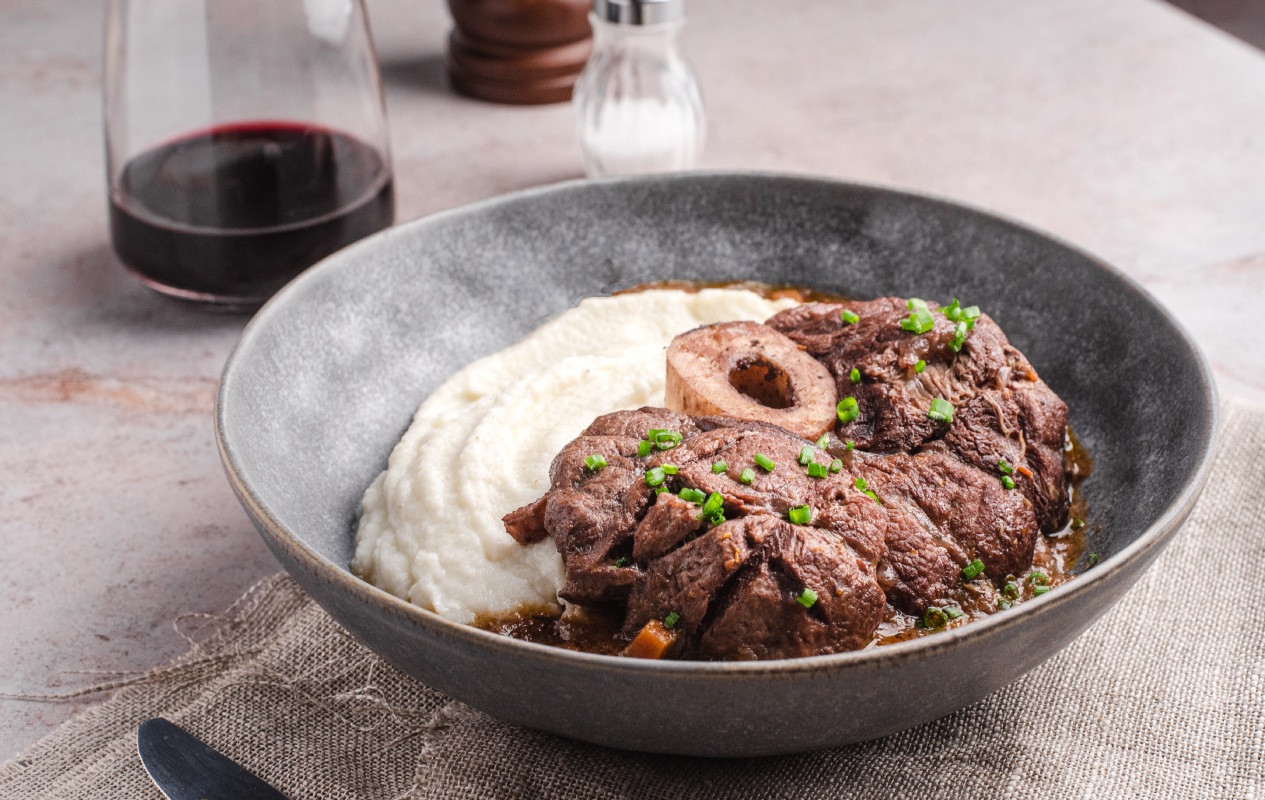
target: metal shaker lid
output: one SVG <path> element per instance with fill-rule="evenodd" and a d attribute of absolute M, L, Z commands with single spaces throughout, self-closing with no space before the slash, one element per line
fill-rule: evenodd
<path fill-rule="evenodd" d="M 613 23 L 632 25 L 654 25 L 679 21 L 684 18 L 684 0 L 593 0 L 593 12 L 602 20 Z"/>

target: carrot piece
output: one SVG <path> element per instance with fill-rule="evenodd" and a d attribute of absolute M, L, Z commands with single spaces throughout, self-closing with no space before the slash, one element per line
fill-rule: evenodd
<path fill-rule="evenodd" d="M 661 658 L 676 639 L 676 633 L 670 630 L 660 620 L 650 620 L 639 632 L 624 651 L 625 656 L 637 658 L 657 659 Z"/>
<path fill-rule="evenodd" d="M 1025 467 L 1021 466 L 1015 468 L 1017 471 L 1031 479 L 1033 475 L 1031 471 Z"/>

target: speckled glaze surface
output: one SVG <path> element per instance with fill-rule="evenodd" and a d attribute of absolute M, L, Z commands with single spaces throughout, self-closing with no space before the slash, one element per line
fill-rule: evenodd
<path fill-rule="evenodd" d="M 823 748 L 882 736 L 952 713 L 1020 677 L 1070 642 L 1128 590 L 1182 524 L 1206 479 L 1217 429 L 1214 389 L 1206 363 L 1188 336 L 1144 290 L 1117 270 L 1059 241 L 994 216 L 941 200 L 835 181 L 779 175 L 716 173 L 567 183 L 477 203 L 401 225 L 334 255 L 283 290 L 250 322 L 223 373 L 215 414 L 218 445 L 232 486 L 271 550 L 311 595 L 357 638 L 406 673 L 471 705 L 515 723 L 612 747 L 701 756 L 753 756 Z M 347 569 L 362 491 L 381 469 L 420 401 L 457 368 L 510 344 L 584 297 L 667 277 L 707 281 L 743 279 L 801 285 L 862 298 L 892 294 L 972 302 L 994 317 L 1069 406 L 1071 423 L 1098 463 L 1084 488 L 1091 507 L 1089 547 L 1106 560 L 1069 584 L 982 622 L 916 641 L 866 651 L 794 660 L 748 663 L 650 662 L 582 654 L 521 642 L 445 621 L 356 579 Z"/>

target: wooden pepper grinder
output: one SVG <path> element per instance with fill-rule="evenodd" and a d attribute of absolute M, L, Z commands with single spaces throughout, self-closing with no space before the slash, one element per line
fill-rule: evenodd
<path fill-rule="evenodd" d="M 447 66 L 453 87 L 459 92 L 479 99 L 508 104 L 538 104 L 564 102 L 571 98 L 573 86 L 588 59 L 592 49 L 592 34 L 587 17 L 592 0 L 448 0 L 448 6 L 456 24 L 449 39 Z"/>

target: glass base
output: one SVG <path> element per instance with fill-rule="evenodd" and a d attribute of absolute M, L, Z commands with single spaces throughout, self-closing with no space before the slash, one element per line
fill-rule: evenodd
<path fill-rule="evenodd" d="M 237 297 L 197 292 L 167 285 L 146 276 L 131 267 L 127 267 L 128 272 L 150 289 L 164 296 L 178 300 L 186 304 L 196 306 L 205 310 L 229 314 L 254 312 L 269 298 L 245 297 Z"/>

